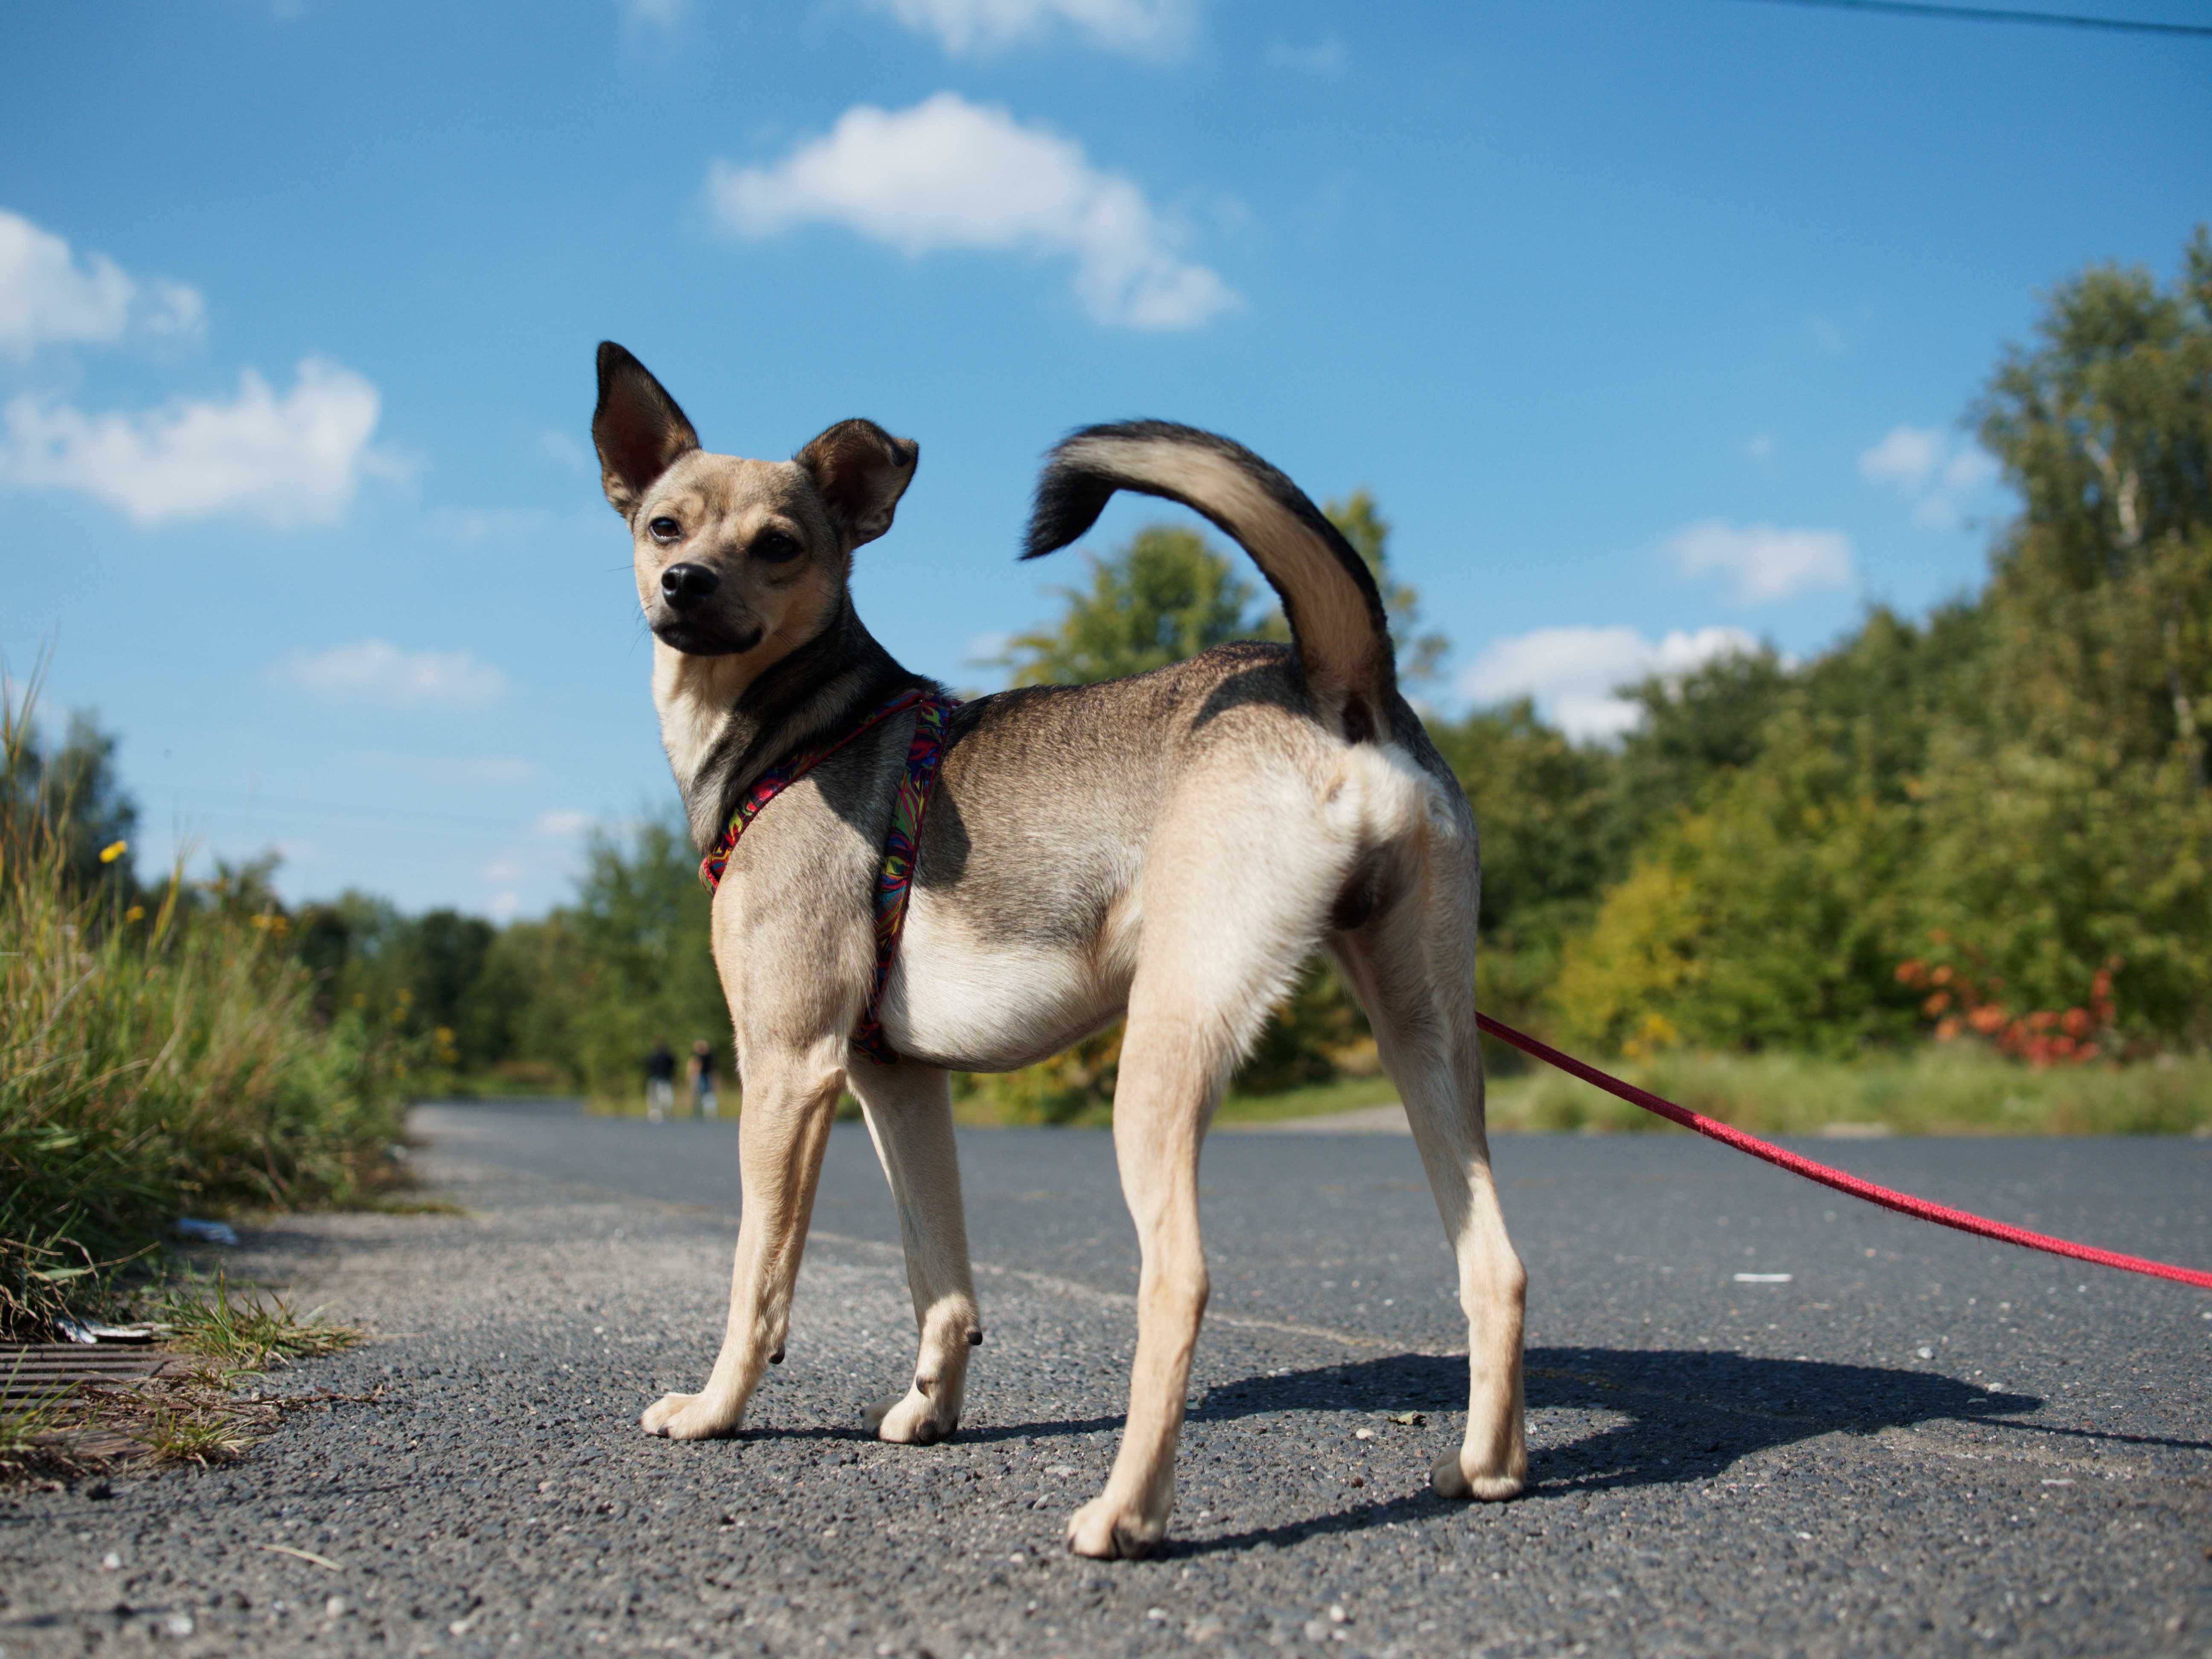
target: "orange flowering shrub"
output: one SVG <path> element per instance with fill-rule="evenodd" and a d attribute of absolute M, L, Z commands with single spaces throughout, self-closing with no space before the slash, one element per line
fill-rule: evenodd
<path fill-rule="evenodd" d="M 1899 985 L 1924 993 L 1920 1012 L 1934 1024 L 1934 1035 L 1940 1042 L 1973 1037 L 2035 1067 L 2082 1064 L 2118 1051 L 2114 1028 L 2113 977 L 2122 961 L 2112 957 L 2094 975 L 2086 1001 L 2070 1008 L 2015 1013 L 2001 998 L 2003 979 L 1988 974 L 1984 959 L 1973 947 L 1956 945 L 1941 931 L 1930 934 L 1931 959 L 1911 958 L 1898 965 L 1894 975 Z"/>

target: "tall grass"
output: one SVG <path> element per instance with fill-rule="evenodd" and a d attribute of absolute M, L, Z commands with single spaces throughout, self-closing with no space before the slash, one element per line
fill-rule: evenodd
<path fill-rule="evenodd" d="M 179 1212 L 347 1201 L 383 1176 L 402 1119 L 398 1054 L 357 1018 L 317 1024 L 307 972 L 283 947 L 275 920 L 191 903 L 179 871 L 149 903 L 130 902 L 125 884 L 73 880 L 64 854 L 66 805 L 17 799 L 0 817 L 0 1334 L 44 1334 L 71 1306 L 90 1306 L 107 1267 L 156 1242 Z M 13 773 L 28 712 L 9 707 L 1 732 Z"/>
<path fill-rule="evenodd" d="M 2038 1069 L 1982 1048 L 1929 1044 L 1842 1060 L 1796 1054 L 1737 1054 L 1678 1050 L 1638 1061 L 1607 1061 L 1626 1079 L 1717 1120 L 1759 1133 L 2021 1134 L 2212 1134 L 2212 1060 L 2175 1057 L 2124 1066 L 2107 1063 Z M 1505 1132 L 1676 1133 L 1668 1121 L 1556 1071 L 1538 1066 L 1493 1071 L 1486 1093 L 1489 1126 Z M 1217 1121 L 1255 1124 L 1395 1104 L 1398 1097 L 1387 1076 L 1343 1080 L 1279 1094 L 1228 1097 Z M 994 1121 L 972 1113 L 964 1121 Z"/>
<path fill-rule="evenodd" d="M 1903 1134 L 2191 1134 L 2212 1129 L 2212 1061 L 2197 1059 L 2035 1069 L 2001 1056 L 1933 1044 L 1843 1061 L 1793 1054 L 1740 1054 L 1678 1052 L 1617 1067 L 1620 1074 L 1668 1099 L 1753 1133 L 1805 1133 L 1856 1129 Z M 1665 1121 L 1557 1072 L 1539 1068 L 1534 1074 L 1498 1083 L 1491 1092 L 1492 1124 L 1504 1129 L 1629 1132 L 1669 1129 Z"/>

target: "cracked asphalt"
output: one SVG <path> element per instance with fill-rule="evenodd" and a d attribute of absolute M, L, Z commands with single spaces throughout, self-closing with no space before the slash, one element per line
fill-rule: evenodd
<path fill-rule="evenodd" d="M 638 1431 L 641 1407 L 704 1376 L 720 1333 L 737 1205 L 732 1125 L 590 1119 L 568 1103 L 422 1108 L 423 1176 L 464 1214 L 289 1217 L 247 1232 L 228 1263 L 374 1334 L 363 1347 L 276 1375 L 270 1387 L 379 1395 L 298 1413 L 237 1464 L 0 1493 L 0 1656 L 97 1653 L 1006 1655 L 2212 1654 L 2212 1297 L 1990 1245 L 1871 1210 L 1689 1137 L 1500 1137 L 1494 1150 L 1510 1225 L 1530 1270 L 1530 1492 L 1504 1506 L 1451 1505 L 1427 1494 L 1428 1461 L 1459 1429 L 1466 1385 L 1447 1252 L 1409 1140 L 1382 1135 L 1217 1133 L 1206 1150 L 1202 1202 L 1215 1295 L 1197 1358 L 1170 1547 L 1148 1562 L 1097 1565 L 1063 1553 L 1065 1517 L 1100 1485 L 1113 1453 L 1133 1339 L 1134 1245 L 1103 1133 L 963 1131 L 961 1148 L 986 1329 L 959 1437 L 927 1449 L 879 1446 L 858 1428 L 863 1404 L 904 1388 L 914 1340 L 888 1193 L 857 1125 L 834 1134 L 788 1350 L 737 1440 L 679 1445 Z M 2113 1248 L 2212 1263 L 2212 1142 L 1899 1140 L 1820 1145 L 1819 1155 L 1905 1189 Z"/>

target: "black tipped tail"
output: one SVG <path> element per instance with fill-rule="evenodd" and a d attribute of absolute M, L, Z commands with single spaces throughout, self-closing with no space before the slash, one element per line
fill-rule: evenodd
<path fill-rule="evenodd" d="M 1287 477 L 1245 447 L 1218 434 L 1167 422 L 1146 421 L 1086 428 L 1052 450 L 1039 481 L 1023 557 L 1035 558 L 1065 547 L 1091 527 L 1115 492 L 1124 489 L 1177 501 L 1203 515 L 1243 546 L 1279 598 L 1309 687 L 1337 713 L 1347 736 L 1357 742 L 1382 726 L 1382 702 L 1395 688 L 1395 660 L 1382 599 L 1371 571 L 1339 532 Z"/>

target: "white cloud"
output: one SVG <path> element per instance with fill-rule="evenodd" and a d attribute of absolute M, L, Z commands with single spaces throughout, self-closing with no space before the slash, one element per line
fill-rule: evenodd
<path fill-rule="evenodd" d="M 1718 573 L 1735 577 L 1739 599 L 1745 603 L 1781 600 L 1809 586 L 1847 586 L 1852 576 L 1852 550 L 1849 538 L 1838 532 L 1780 529 L 1765 524 L 1738 528 L 1717 520 L 1708 520 L 1683 530 L 1665 545 L 1684 574 L 1692 577 Z"/>
<path fill-rule="evenodd" d="M 1975 446 L 1961 446 L 1945 469 L 1944 480 L 1948 489 L 1962 492 L 1986 489 L 1997 480 L 2001 470 L 1996 459 Z"/>
<path fill-rule="evenodd" d="M 1918 488 L 1934 472 L 1947 447 L 1944 434 L 1936 430 L 1901 424 L 1893 428 L 1879 443 L 1862 453 L 1858 460 L 1861 472 L 1870 479 L 1894 483 L 1908 489 Z"/>
<path fill-rule="evenodd" d="M 1996 483 L 2001 471 L 1996 460 L 1973 442 L 1954 439 L 1937 429 L 1899 424 L 1858 458 L 1861 472 L 1870 480 L 1892 486 L 1905 495 L 1916 498 L 1913 516 L 1918 523 L 1940 527 L 1955 527 L 1965 519 L 1966 507 Z"/>
<path fill-rule="evenodd" d="M 1460 678 L 1460 692 L 1479 704 L 1492 704 L 1522 696 L 1532 697 L 1547 719 L 1576 739 L 1614 738 L 1633 727 L 1641 717 L 1639 706 L 1613 695 L 1617 689 L 1654 674 L 1680 676 L 1723 656 L 1756 652 L 1759 642 L 1741 629 L 1725 626 L 1671 631 L 1655 642 L 1634 628 L 1622 627 L 1553 626 L 1492 641 Z"/>
<path fill-rule="evenodd" d="M 911 30 L 934 37 L 947 52 L 957 55 L 995 50 L 1040 38 L 1061 28 L 1071 28 L 1103 49 L 1142 55 L 1164 55 L 1187 45 L 1195 21 L 1194 0 L 873 0 L 873 4 Z"/>
<path fill-rule="evenodd" d="M 142 526 L 239 512 L 281 526 L 335 522 L 350 504 L 365 474 L 398 475 L 398 463 L 369 447 L 381 410 L 379 393 L 369 381 L 339 365 L 313 358 L 301 362 L 294 388 L 280 398 L 256 372 L 245 370 L 234 400 L 179 402 L 157 413 L 88 415 L 74 408 L 21 396 L 8 404 L 0 436 L 0 481 L 21 485 L 76 489 L 112 503 Z"/>
<path fill-rule="evenodd" d="M 1771 433 L 1759 433 L 1745 442 L 1744 452 L 1746 458 L 1762 464 L 1772 460 L 1777 452 L 1777 442 Z"/>
<path fill-rule="evenodd" d="M 974 667 L 1000 667 L 1015 637 L 1010 633 L 1000 630 L 989 630 L 969 635 L 963 649 L 963 665 Z"/>
<path fill-rule="evenodd" d="M 319 691 L 368 695 L 401 703 L 472 703 L 491 700 L 505 690 L 504 675 L 466 653 L 405 652 L 381 639 L 372 638 L 314 654 L 294 656 L 283 665 L 283 678 Z"/>
<path fill-rule="evenodd" d="M 161 278 L 148 281 L 132 276 L 105 254 L 75 255 L 68 241 L 16 214 L 0 209 L 0 346 L 22 350 L 44 344 L 112 343 L 131 336 L 197 339 L 204 332 L 204 303 L 198 289 Z"/>
<path fill-rule="evenodd" d="M 975 105 L 946 91 L 900 112 L 864 105 L 846 111 L 826 137 L 802 145 L 773 166 L 742 167 L 718 161 L 710 168 L 707 195 L 716 222 L 731 235 L 762 240 L 811 222 L 840 225 L 915 257 L 945 249 L 1020 252 L 1073 259 L 1075 292 L 1090 316 L 1103 324 L 1146 329 L 1194 329 L 1242 303 L 1214 270 L 1179 258 L 1180 228 L 1156 210 L 1135 183 L 1091 165 L 1081 145 L 1041 126 L 1023 126 L 1001 107 Z"/>
<path fill-rule="evenodd" d="M 592 827 L 595 821 L 592 815 L 580 809 L 559 808 L 547 810 L 540 814 L 532 825 L 532 835 L 540 840 L 564 840 L 578 836 Z"/>

